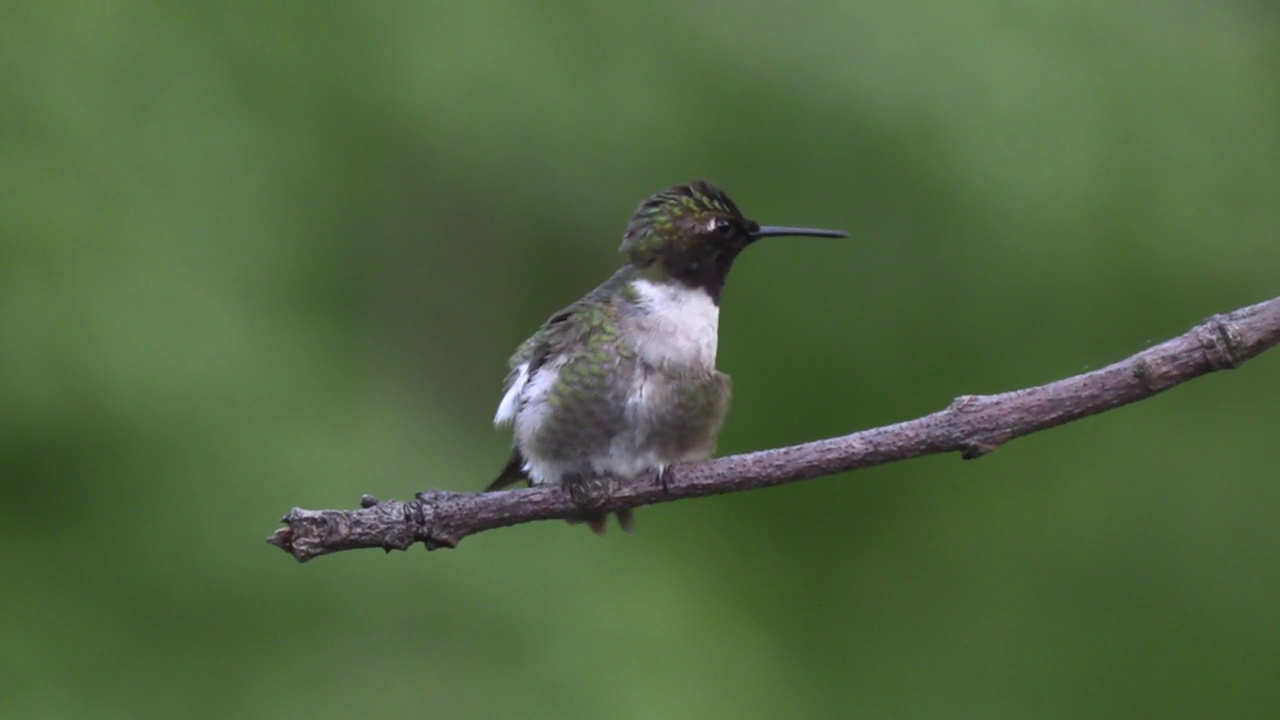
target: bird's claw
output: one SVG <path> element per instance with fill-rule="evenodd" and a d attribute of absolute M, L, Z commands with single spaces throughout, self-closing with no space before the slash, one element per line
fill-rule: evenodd
<path fill-rule="evenodd" d="M 664 494 L 670 494 L 669 482 L 671 473 L 671 466 L 663 466 L 657 472 L 657 480 Z"/>
<path fill-rule="evenodd" d="M 589 511 L 597 509 L 605 504 L 613 497 L 614 491 L 612 478 L 576 476 L 566 479 L 565 484 L 572 502 L 580 509 L 584 511 Z"/>

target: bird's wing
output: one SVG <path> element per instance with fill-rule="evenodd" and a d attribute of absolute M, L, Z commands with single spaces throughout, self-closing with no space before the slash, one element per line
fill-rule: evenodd
<path fill-rule="evenodd" d="M 609 297 L 634 276 L 634 269 L 626 265 L 604 283 L 581 299 L 553 315 L 541 326 L 537 332 L 521 344 L 508 361 L 509 371 L 504 384 L 504 393 L 493 421 L 497 426 L 513 423 L 523 401 L 523 395 L 528 384 L 551 357 L 564 352 L 584 335 L 600 328 L 602 318 L 611 312 L 612 303 L 602 301 Z M 492 490 L 507 486 L 526 478 L 523 466 L 524 460 L 517 446 L 513 451 L 506 465 L 486 490 Z M 580 313 L 586 312 L 582 322 L 570 322 Z"/>
<path fill-rule="evenodd" d="M 503 397 L 494 418 L 495 425 L 500 426 L 513 422 L 520 407 L 525 387 L 552 354 L 564 344 L 569 326 L 567 322 L 579 308 L 579 304 L 575 303 L 548 319 L 536 333 L 521 344 L 508 361 L 509 371 L 504 382 Z"/>
<path fill-rule="evenodd" d="M 532 336 L 520 345 L 509 361 L 510 371 L 507 376 L 504 387 L 504 395 L 495 417 L 495 425 L 503 425 L 513 422 L 523 400 L 523 393 L 526 386 L 551 355 L 565 344 L 570 326 L 567 322 L 579 308 L 579 303 L 574 304 L 553 316 Z M 486 486 L 485 491 L 497 490 L 528 478 L 524 468 L 524 459 L 518 447 L 514 447 L 507 463 L 496 478 Z"/>

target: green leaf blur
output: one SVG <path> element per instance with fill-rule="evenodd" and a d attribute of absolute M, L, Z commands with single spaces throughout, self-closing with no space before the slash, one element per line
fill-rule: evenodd
<path fill-rule="evenodd" d="M 976 462 L 937 457 L 763 491 L 641 510 L 634 538 L 545 523 L 485 533 L 446 553 L 347 553 L 300 566 L 263 542 L 289 507 L 354 507 L 361 493 L 402 499 L 423 488 L 478 489 L 502 466 L 510 436 L 490 428 L 509 354 L 543 319 L 609 275 L 628 214 L 650 192 L 701 176 L 715 181 L 758 221 L 848 229 L 850 241 L 774 240 L 745 254 L 726 288 L 719 358 L 736 387 L 722 454 L 847 433 L 940 409 L 957 396 L 1033 385 L 1111 362 L 1215 314 L 1280 294 L 1280 15 L 1267 3 L 1126 2 L 798 3 L 295 3 L 14 2 L 0 10 L 0 534 L 0 718 L 1033 718 L 1274 717 L 1280 714 L 1279 352 L 1128 408 L 1018 441 Z"/>

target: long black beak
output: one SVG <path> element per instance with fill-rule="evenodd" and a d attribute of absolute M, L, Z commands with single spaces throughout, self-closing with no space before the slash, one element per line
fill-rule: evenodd
<path fill-rule="evenodd" d="M 847 232 L 835 230 L 783 226 L 762 226 L 751 234 L 752 238 L 788 236 L 801 236 L 835 238 L 844 238 L 849 236 Z"/>

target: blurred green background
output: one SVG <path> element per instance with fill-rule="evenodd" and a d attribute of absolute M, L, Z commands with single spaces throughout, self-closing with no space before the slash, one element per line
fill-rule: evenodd
<path fill-rule="evenodd" d="M 510 718 L 1008 718 L 1277 717 L 1280 713 L 1280 493 L 1276 469 L 1280 352 L 1118 411 L 1018 441 L 975 463 L 941 456 L 757 492 L 643 509 L 634 538 L 544 522 L 482 534 L 445 553 L 345 553 L 302 566 L 263 542 L 289 507 L 354 507 L 361 492 L 402 499 L 423 488 L 479 489 L 503 463 L 510 436 L 490 427 L 509 353 L 539 322 L 611 273 L 625 219 L 646 194 L 700 176 L 718 182 L 757 220 L 848 228 L 848 243 L 775 241 L 742 257 L 726 292 L 719 357 L 737 392 L 720 452 L 740 452 L 851 432 L 937 410 L 958 394 L 1004 391 L 1105 365 L 1217 313 L 1280 294 L 1280 13 L 1262 2 L 650 3 L 633 5 L 481 2 L 284 3 L 18 2 L 0 9 L 0 522 L 7 552 L 0 566 L 0 716 L 7 718 L 505 717 Z"/>

